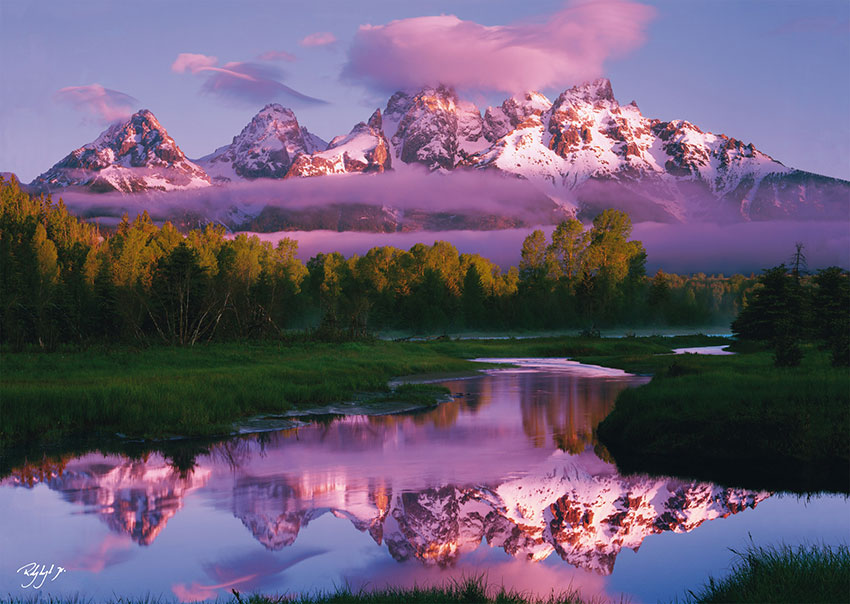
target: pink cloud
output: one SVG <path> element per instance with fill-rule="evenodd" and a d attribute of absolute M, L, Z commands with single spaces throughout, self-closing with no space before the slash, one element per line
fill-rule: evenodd
<path fill-rule="evenodd" d="M 125 535 L 107 534 L 99 543 L 78 550 L 73 559 L 73 563 L 67 566 L 68 571 L 83 571 L 98 574 L 106 568 L 124 562 L 131 557 L 132 540 Z"/>
<path fill-rule="evenodd" d="M 258 56 L 258 59 L 264 61 L 281 61 L 292 62 L 296 61 L 296 56 L 286 51 L 278 50 L 271 50 L 265 52 Z"/>
<path fill-rule="evenodd" d="M 180 53 L 170 68 L 177 73 L 187 73 L 206 76 L 201 90 L 208 93 L 232 100 L 248 102 L 253 105 L 276 101 L 281 101 L 291 105 L 307 105 L 322 104 L 326 101 L 303 94 L 281 82 L 284 76 L 283 72 L 272 65 L 248 62 L 229 62 L 219 67 L 217 58 L 201 54 L 189 53 Z M 275 57 L 292 56 L 282 51 L 270 51 L 259 57 L 264 60 L 263 56 Z"/>
<path fill-rule="evenodd" d="M 171 67 L 172 71 L 179 73 L 184 73 L 188 70 L 192 73 L 196 73 L 205 69 L 213 66 L 219 61 L 216 57 L 193 53 L 180 53 L 174 62 Z"/>
<path fill-rule="evenodd" d="M 96 121 L 109 123 L 126 117 L 132 114 L 135 106 L 139 102 L 135 98 L 124 93 L 106 88 L 96 83 L 91 85 L 64 87 L 55 93 L 55 97 L 58 101 L 70 104 L 76 109 L 86 114 Z"/>
<path fill-rule="evenodd" d="M 336 36 L 330 32 L 317 32 L 310 34 L 304 38 L 299 43 L 300 45 L 305 47 L 326 46 L 337 42 Z"/>
<path fill-rule="evenodd" d="M 459 87 L 512 93 L 553 86 L 558 87 L 595 78 L 603 74 L 604 63 L 609 59 L 626 54 L 644 43 L 646 27 L 654 15 L 654 8 L 629 0 L 601 0 L 584 2 L 571 2 L 559 11 L 535 21 L 525 21 L 505 25 L 487 26 L 450 15 L 413 18 L 393 21 L 385 25 L 362 25 L 356 34 L 343 75 L 348 79 L 362 81 L 383 90 L 418 87 L 427 84 L 445 83 Z"/>

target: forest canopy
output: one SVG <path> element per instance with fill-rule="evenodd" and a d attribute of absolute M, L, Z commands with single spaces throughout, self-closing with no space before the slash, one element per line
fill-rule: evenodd
<path fill-rule="evenodd" d="M 32 345 L 51 348 L 58 344 L 112 341 L 190 345 L 201 341 L 279 337 L 289 329 L 308 329 L 315 337 L 354 338 L 384 330 L 426 333 L 466 330 L 544 329 L 719 324 L 737 316 L 753 278 L 697 275 L 645 274 L 646 254 L 641 242 L 631 239 L 632 225 L 627 213 L 604 210 L 587 226 L 574 219 L 560 223 L 548 239 L 541 230 L 532 231 L 523 243 L 519 266 L 505 270 L 479 254 L 461 254 L 450 242 L 419 243 L 407 250 L 384 246 L 347 258 L 336 252 L 316 255 L 304 263 L 297 257 L 298 243 L 285 237 L 275 245 L 245 234 L 229 235 L 222 226 L 212 225 L 182 233 L 169 222 L 158 227 L 145 211 L 131 220 L 127 215 L 109 234 L 69 213 L 61 200 L 54 202 L 50 196 L 29 196 L 15 181 L 0 182 L 0 341 L 17 348 Z"/>

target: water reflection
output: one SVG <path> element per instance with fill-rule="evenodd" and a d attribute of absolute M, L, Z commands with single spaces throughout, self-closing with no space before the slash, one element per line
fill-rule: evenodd
<path fill-rule="evenodd" d="M 625 548 L 637 551 L 647 536 L 666 532 L 688 533 L 705 522 L 755 507 L 770 494 L 669 478 L 623 477 L 597 452 L 593 429 L 609 411 L 618 392 L 647 379 L 621 375 L 586 376 L 556 371 L 495 371 L 481 378 L 446 381 L 456 399 L 426 412 L 378 417 L 352 416 L 289 430 L 244 436 L 215 444 L 191 463 L 177 465 L 157 454 L 138 460 L 93 454 L 48 465 L 22 467 L 0 484 L 31 489 L 42 483 L 86 515 L 94 515 L 113 533 L 92 551 L 77 552 L 76 569 L 99 572 L 111 564 L 143 564 L 126 556 L 127 538 L 137 545 L 153 545 L 190 497 L 198 497 L 220 525 L 234 517 L 263 549 L 238 558 L 186 560 L 174 543 L 159 552 L 174 564 L 196 566 L 194 579 L 174 582 L 168 587 L 183 600 L 213 597 L 235 587 L 269 589 L 283 583 L 286 570 L 346 544 L 311 538 L 307 527 L 324 519 L 347 523 L 384 551 L 383 558 L 435 568 L 458 567 L 484 544 L 517 560 L 542 561 L 555 555 L 569 564 L 604 576 L 612 574 L 618 554 Z M 224 553 L 231 546 L 224 537 L 217 547 Z M 215 525 L 196 530 L 215 531 Z"/>
<path fill-rule="evenodd" d="M 26 466 L 22 471 L 14 473 L 6 482 L 16 485 L 31 487 L 40 482 L 61 493 L 64 500 L 83 506 L 84 512 L 98 515 L 114 532 L 128 535 L 134 542 L 144 546 L 152 543 L 182 506 L 183 499 L 189 491 L 203 487 L 211 473 L 211 468 L 195 468 L 188 472 L 182 472 L 160 458 L 155 459 L 127 461 L 119 457 L 86 456 L 77 460 L 52 463 L 34 472 L 32 466 Z"/>
<path fill-rule="evenodd" d="M 671 479 L 622 478 L 590 452 L 578 455 L 556 452 L 521 477 L 496 484 L 444 484 L 414 490 L 393 481 L 363 483 L 346 472 L 312 475 L 238 478 L 233 491 L 233 512 L 265 547 L 274 551 L 293 544 L 304 526 L 327 512 L 349 521 L 360 531 L 368 532 L 377 545 L 384 545 L 397 562 L 415 558 L 424 564 L 453 565 L 463 553 L 476 550 L 483 540 L 515 557 L 540 561 L 555 553 L 570 564 L 610 575 L 618 552 L 624 547 L 636 550 L 648 535 L 669 531 L 689 532 L 704 522 L 754 507 L 769 495 Z"/>

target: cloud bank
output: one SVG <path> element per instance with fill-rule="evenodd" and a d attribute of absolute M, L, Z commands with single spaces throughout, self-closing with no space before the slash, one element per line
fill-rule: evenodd
<path fill-rule="evenodd" d="M 303 94 L 281 82 L 284 76 L 281 70 L 271 65 L 251 62 L 228 62 L 219 67 L 217 57 L 194 53 L 180 53 L 170 68 L 176 73 L 191 73 L 205 78 L 201 88 L 204 92 L 229 100 L 248 103 L 253 106 L 274 101 L 280 101 L 294 107 L 322 104 L 326 101 Z"/>
<path fill-rule="evenodd" d="M 527 224 L 535 224 L 546 219 L 554 204 L 527 181 L 481 171 L 451 173 L 447 175 L 431 174 L 424 170 L 411 169 L 403 174 L 395 172 L 371 175 L 355 174 L 281 180 L 265 179 L 182 191 L 137 193 L 130 195 L 115 193 L 98 194 L 67 189 L 61 193 L 64 201 L 73 211 L 86 217 L 103 216 L 120 217 L 126 210 L 131 216 L 147 209 L 155 219 L 163 220 L 175 215 L 191 212 L 210 217 L 226 217 L 229 210 L 236 207 L 242 211 L 257 214 L 265 207 L 293 210 L 305 210 L 348 205 L 390 207 L 399 210 L 420 210 L 455 214 L 465 212 L 522 217 Z"/>
<path fill-rule="evenodd" d="M 56 100 L 70 105 L 98 123 L 110 123 L 130 116 L 138 104 L 138 100 L 131 96 L 121 92 L 103 87 L 101 84 L 96 83 L 88 85 L 65 87 L 55 93 Z"/>
<path fill-rule="evenodd" d="M 759 273 L 762 269 L 788 262 L 796 241 L 803 241 L 811 271 L 835 265 L 850 269 L 850 230 L 847 223 L 825 222 L 772 221 L 759 223 L 743 223 L 734 225 L 638 223 L 631 238 L 642 241 L 648 253 L 647 273 L 651 275 L 660 269 L 666 272 L 685 274 L 700 272 L 710 274 Z M 299 244 L 298 256 L 304 261 L 317 254 L 338 251 L 347 256 L 364 253 L 374 246 L 391 246 L 409 250 L 416 242 L 430 244 L 438 240 L 450 241 L 461 253 L 478 253 L 504 268 L 518 265 L 523 241 L 535 228 L 529 227 L 496 231 L 424 231 L 405 233 L 372 233 L 320 231 L 292 231 L 256 234 L 263 240 L 275 242 L 285 237 L 297 240 Z M 542 230 L 550 237 L 555 226 L 541 226 Z"/>
<path fill-rule="evenodd" d="M 564 8 L 535 22 L 519 22 L 507 25 L 487 26 L 450 15 L 411 18 L 393 21 L 385 25 L 362 25 L 356 34 L 343 75 L 346 79 L 361 82 L 383 91 L 441 83 L 463 88 L 513 93 L 586 81 L 602 75 L 605 61 L 626 54 L 644 43 L 646 27 L 654 15 L 654 8 L 629 0 L 600 0 L 568 3 Z"/>
<path fill-rule="evenodd" d="M 151 194 L 97 194 L 66 190 L 61 196 L 72 212 L 108 225 L 116 223 L 124 211 L 133 216 L 147 209 L 155 220 L 162 221 L 192 214 L 225 220 L 233 207 L 256 214 L 266 207 L 299 210 L 349 204 L 451 214 L 476 213 L 519 217 L 526 225 L 545 224 L 553 218 L 546 199 L 526 181 L 483 172 L 455 173 L 447 176 L 423 173 L 349 175 L 283 180 L 264 180 L 194 190 Z M 827 220 L 791 220 L 735 223 L 679 223 L 637 222 L 632 237 L 643 242 L 648 254 L 648 273 L 660 269 L 668 272 L 751 273 L 788 261 L 797 241 L 803 242 L 811 270 L 832 265 L 850 268 L 850 223 L 845 219 Z M 300 241 L 300 257 L 305 261 L 318 252 L 340 251 L 347 255 L 364 253 L 373 246 L 390 245 L 408 250 L 416 242 L 432 243 L 440 238 L 451 242 L 464 253 L 480 253 L 504 267 L 517 266 L 523 240 L 535 227 L 529 226 L 520 228 L 482 231 L 462 230 L 383 233 L 368 232 L 292 231 L 260 234 L 263 239 L 275 241 L 286 236 Z M 549 236 L 554 226 L 542 227 Z"/>

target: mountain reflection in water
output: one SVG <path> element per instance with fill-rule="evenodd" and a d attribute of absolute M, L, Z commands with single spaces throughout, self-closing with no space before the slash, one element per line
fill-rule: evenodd
<path fill-rule="evenodd" d="M 304 528 L 325 515 L 348 522 L 399 562 L 414 560 L 427 566 L 450 567 L 485 543 L 520 560 L 542 561 L 554 554 L 574 566 L 609 576 L 623 547 L 637 551 L 647 536 L 664 532 L 687 533 L 705 522 L 755 507 L 770 494 L 669 478 L 620 476 L 593 438 L 593 428 L 610 410 L 618 392 L 648 379 L 624 375 L 584 377 L 581 372 L 509 370 L 444 383 L 457 398 L 425 412 L 376 417 L 352 416 L 290 430 L 237 437 L 211 446 L 190 471 L 179 471 L 158 454 L 141 461 L 92 453 L 40 471 L 22 470 L 3 480 L 0 486 L 30 488 L 42 483 L 79 509 L 102 520 L 110 530 L 146 547 L 163 537 L 168 522 L 180 514 L 187 497 L 197 497 L 219 517 L 236 517 L 268 553 L 290 559 L 263 558 L 270 574 L 254 573 L 245 581 L 205 561 L 190 561 L 207 569 L 205 580 L 195 576 L 195 591 L 182 584 L 170 586 L 177 596 L 193 593 L 214 597 L 219 586 L 274 589 L 272 577 L 335 544 L 311 542 Z M 180 553 L 164 553 L 180 564 Z"/>

